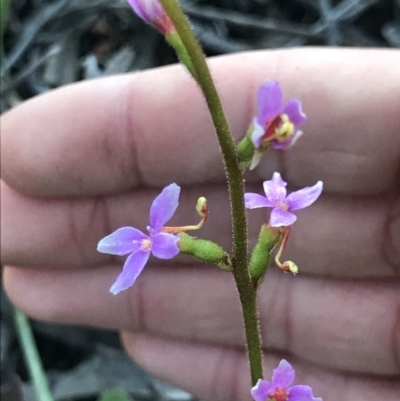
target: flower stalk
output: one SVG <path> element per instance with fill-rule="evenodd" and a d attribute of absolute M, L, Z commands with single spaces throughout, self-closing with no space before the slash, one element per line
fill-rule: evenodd
<path fill-rule="evenodd" d="M 168 43 L 174 48 L 179 58 L 182 63 L 187 69 L 193 77 L 193 78 L 197 80 L 197 78 L 196 73 L 186 49 L 180 37 L 177 33 L 176 31 L 175 31 L 170 34 L 165 35 L 165 38 Z"/>
<path fill-rule="evenodd" d="M 258 321 L 258 315 L 256 303 L 256 291 L 252 284 L 248 270 L 247 233 L 247 221 L 244 202 L 244 186 L 242 173 L 239 167 L 234 141 L 230 131 L 222 105 L 201 48 L 193 33 L 188 21 L 181 9 L 177 0 L 159 0 L 171 20 L 187 51 L 198 83 L 203 93 L 210 112 L 219 142 L 223 157 L 230 195 L 231 206 L 233 248 L 232 262 L 233 266 L 233 272 L 242 305 L 246 337 L 251 374 L 251 380 L 253 385 L 262 377 L 261 344 Z"/>

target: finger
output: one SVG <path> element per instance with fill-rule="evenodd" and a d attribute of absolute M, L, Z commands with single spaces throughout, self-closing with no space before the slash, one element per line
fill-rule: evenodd
<path fill-rule="evenodd" d="M 119 76 L 72 85 L 25 103 L 2 117 L 2 175 L 5 181 L 20 191 L 36 195 L 58 196 L 89 195 L 118 192 L 140 185 L 160 186 L 175 181 L 181 184 L 196 184 L 223 180 L 222 162 L 206 105 L 195 83 L 181 67 L 175 66 L 131 75 Z M 400 151 L 398 131 L 399 119 L 400 77 L 396 69 L 400 62 L 400 52 L 385 50 L 300 49 L 283 51 L 247 53 L 219 58 L 209 61 L 235 138 L 243 135 L 256 112 L 255 98 L 258 86 L 267 79 L 281 80 L 286 97 L 300 97 L 308 116 L 304 138 L 296 147 L 285 153 L 270 153 L 268 159 L 253 177 L 268 178 L 279 166 L 293 185 L 300 187 L 322 179 L 327 191 L 358 193 L 374 193 L 398 186 Z"/>
<path fill-rule="evenodd" d="M 147 370 L 162 379 L 185 389 L 201 399 L 220 401 L 230 401 L 250 399 L 250 390 L 251 386 L 249 378 L 248 365 L 244 351 L 236 349 L 181 342 L 163 338 L 159 338 L 141 334 L 124 333 L 122 337 L 125 347 L 132 358 Z M 324 370 L 317 366 L 305 364 L 295 358 L 288 358 L 293 363 L 296 373 L 295 384 L 306 384 L 312 386 L 314 396 L 322 396 L 325 401 L 347 400 L 358 401 L 363 401 L 367 399 L 384 399 L 390 401 L 396 401 L 400 390 L 400 382 L 367 377 L 353 376 L 346 374 L 339 374 Z M 278 366 L 280 358 L 273 354 L 266 354 L 264 364 L 265 379 L 271 380 L 272 370 Z"/>
<path fill-rule="evenodd" d="M 147 267 L 132 289 L 115 296 L 108 293 L 109 288 L 120 271 L 119 267 L 60 271 L 6 268 L 4 278 L 5 286 L 9 295 L 19 308 L 38 319 L 68 323 L 90 325 L 113 329 L 136 330 L 183 340 L 212 344 L 243 346 L 242 320 L 233 280 L 227 272 L 194 267 L 167 269 L 163 267 Z M 259 296 L 263 342 L 266 348 L 289 352 L 303 360 L 324 365 L 326 368 L 371 374 L 400 376 L 400 282 L 376 282 L 332 281 L 290 276 L 276 270 L 269 273 L 266 282 L 260 289 Z"/>
<path fill-rule="evenodd" d="M 130 225 L 144 231 L 148 223 L 150 204 L 157 194 L 157 190 L 140 190 L 120 195 L 82 199 L 52 200 L 25 197 L 3 184 L 2 191 L 1 247 L 3 263 L 21 266 L 78 266 L 107 262 L 115 260 L 122 264 L 122 258 L 115 259 L 96 251 L 98 241 L 119 227 Z M 299 219 L 293 227 L 287 250 L 284 255 L 285 260 L 293 260 L 299 266 L 301 274 L 325 275 L 337 277 L 399 277 L 400 244 L 398 240 L 400 227 L 400 198 L 395 196 L 382 199 L 371 197 L 344 197 L 323 195 L 311 208 L 298 212 Z M 196 224 L 198 217 L 195 211 L 196 200 L 201 196 L 207 196 L 210 213 L 207 223 L 197 235 L 217 241 L 226 249 L 230 249 L 231 244 L 229 207 L 228 196 L 223 186 L 183 188 L 179 207 L 175 217 L 169 224 L 175 226 Z M 267 209 L 249 210 L 250 249 L 256 244 L 259 226 L 268 219 Z M 187 259 L 180 257 L 173 263 L 186 263 Z M 261 191 L 259 186 L 250 186 L 249 190 Z"/>

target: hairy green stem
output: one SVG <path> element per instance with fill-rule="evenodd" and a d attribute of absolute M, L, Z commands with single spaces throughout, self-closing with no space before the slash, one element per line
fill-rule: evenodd
<path fill-rule="evenodd" d="M 166 41 L 174 48 L 179 58 L 183 65 L 185 65 L 188 70 L 195 79 L 197 80 L 196 74 L 188 54 L 186 48 L 182 42 L 180 37 L 178 33 L 176 32 L 172 32 L 174 33 L 168 34 L 165 37 Z"/>
<path fill-rule="evenodd" d="M 247 222 L 244 201 L 244 186 L 242 173 L 239 167 L 234 141 L 225 116 L 222 105 L 201 48 L 193 33 L 188 20 L 182 11 L 177 0 L 160 0 L 165 10 L 171 19 L 184 45 L 191 60 L 197 79 L 205 98 L 213 121 L 223 156 L 230 194 L 232 219 L 233 252 L 232 259 L 234 266 L 233 272 L 242 305 L 248 353 L 250 363 L 252 384 L 254 385 L 258 379 L 262 377 L 261 348 L 256 301 L 256 293 L 252 285 L 247 266 L 248 261 L 247 252 Z"/>
<path fill-rule="evenodd" d="M 43 368 L 31 327 L 28 318 L 19 310 L 15 309 L 15 319 L 16 329 L 27 366 L 34 388 L 36 395 L 37 401 L 54 401 L 48 383 L 45 372 Z"/>

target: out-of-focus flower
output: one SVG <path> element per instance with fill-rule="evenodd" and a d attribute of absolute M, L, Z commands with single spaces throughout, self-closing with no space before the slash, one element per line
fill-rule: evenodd
<path fill-rule="evenodd" d="M 264 151 L 271 145 L 276 149 L 286 149 L 293 145 L 300 137 L 303 133 L 298 129 L 306 120 L 306 115 L 302 112 L 300 100 L 291 99 L 283 106 L 283 97 L 279 82 L 275 81 L 270 81 L 262 84 L 258 92 L 258 102 L 259 114 L 254 118 L 251 133 L 251 139 L 256 149 L 250 168 L 254 169 L 258 164 Z"/>
<path fill-rule="evenodd" d="M 286 360 L 282 360 L 277 368 L 273 372 L 272 381 L 270 382 L 265 380 L 259 379 L 256 385 L 252 388 L 251 392 L 252 396 L 255 401 L 322 401 L 322 398 L 318 397 L 313 397 L 312 388 L 306 385 L 297 385 L 290 387 L 295 377 L 295 372 L 291 365 Z"/>
<path fill-rule="evenodd" d="M 174 26 L 159 0 L 127 0 L 137 15 L 146 22 L 154 26 L 165 35 L 169 34 L 175 30 Z"/>
<path fill-rule="evenodd" d="M 150 226 L 147 225 L 148 235 L 133 227 L 123 227 L 117 230 L 100 241 L 97 248 L 98 252 L 121 256 L 129 254 L 124 265 L 122 273 L 118 276 L 115 282 L 110 289 L 110 293 L 116 294 L 132 286 L 139 275 L 142 271 L 149 258 L 151 253 L 156 257 L 162 259 L 170 259 L 176 256 L 179 252 L 178 241 L 179 243 L 179 237 L 171 233 L 162 231 L 164 224 L 171 219 L 178 206 L 179 202 L 180 187 L 175 184 L 169 184 L 153 201 L 150 211 Z"/>
<path fill-rule="evenodd" d="M 266 197 L 255 193 L 245 193 L 245 207 L 251 209 L 265 207 L 272 208 L 270 219 L 270 224 L 272 227 L 291 226 L 298 218 L 291 212 L 308 207 L 317 200 L 321 193 L 323 188 L 323 184 L 320 180 L 313 186 L 304 188 L 287 195 L 286 187 L 287 183 L 283 181 L 279 172 L 273 174 L 272 180 L 263 182 L 263 185 Z"/>
<path fill-rule="evenodd" d="M 259 115 L 253 120 L 254 127 L 252 138 L 254 146 L 258 148 L 264 140 L 272 143 L 274 149 L 285 149 L 289 147 L 300 137 L 301 133 L 297 128 L 306 121 L 306 116 L 301 109 L 301 102 L 295 99 L 291 99 L 284 105 L 282 105 L 282 93 L 279 82 L 275 81 L 270 81 L 261 85 L 258 94 L 258 101 Z"/>

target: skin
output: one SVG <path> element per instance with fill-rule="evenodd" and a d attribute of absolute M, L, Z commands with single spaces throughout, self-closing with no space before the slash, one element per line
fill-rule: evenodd
<path fill-rule="evenodd" d="M 30 316 L 41 320 L 94 326 L 119 330 L 127 352 L 142 366 L 163 379 L 188 390 L 205 400 L 228 401 L 249 399 L 249 374 L 244 352 L 240 308 L 231 274 L 180 256 L 170 262 L 151 259 L 134 287 L 114 297 L 108 291 L 121 269 L 124 259 L 96 253 L 96 242 L 124 224 L 145 230 L 150 204 L 161 188 L 174 181 L 182 186 L 180 206 L 170 225 L 197 224 L 196 201 L 201 195 L 209 199 L 210 216 L 204 228 L 196 235 L 216 240 L 229 249 L 230 221 L 222 163 L 207 108 L 195 83 L 180 66 L 96 80 L 65 87 L 22 104 L 1 117 L 2 164 L 1 247 L 5 289 L 13 302 Z M 301 273 L 294 277 L 272 266 L 259 292 L 266 379 L 282 357 L 290 360 L 297 372 L 296 382 L 313 385 L 315 395 L 329 401 L 397 400 L 400 389 L 400 103 L 399 50 L 300 49 L 239 54 L 209 61 L 235 138 L 242 136 L 257 111 L 255 99 L 258 86 L 267 79 L 280 80 L 285 98 L 300 98 L 308 118 L 301 141 L 286 152 L 269 151 L 255 171 L 246 175 L 247 191 L 262 193 L 262 182 L 279 170 L 292 190 L 324 181 L 324 193 L 312 207 L 299 212 L 283 258 L 296 261 Z M 267 220 L 266 209 L 249 210 L 250 239 L 253 246 L 261 223 Z"/>

